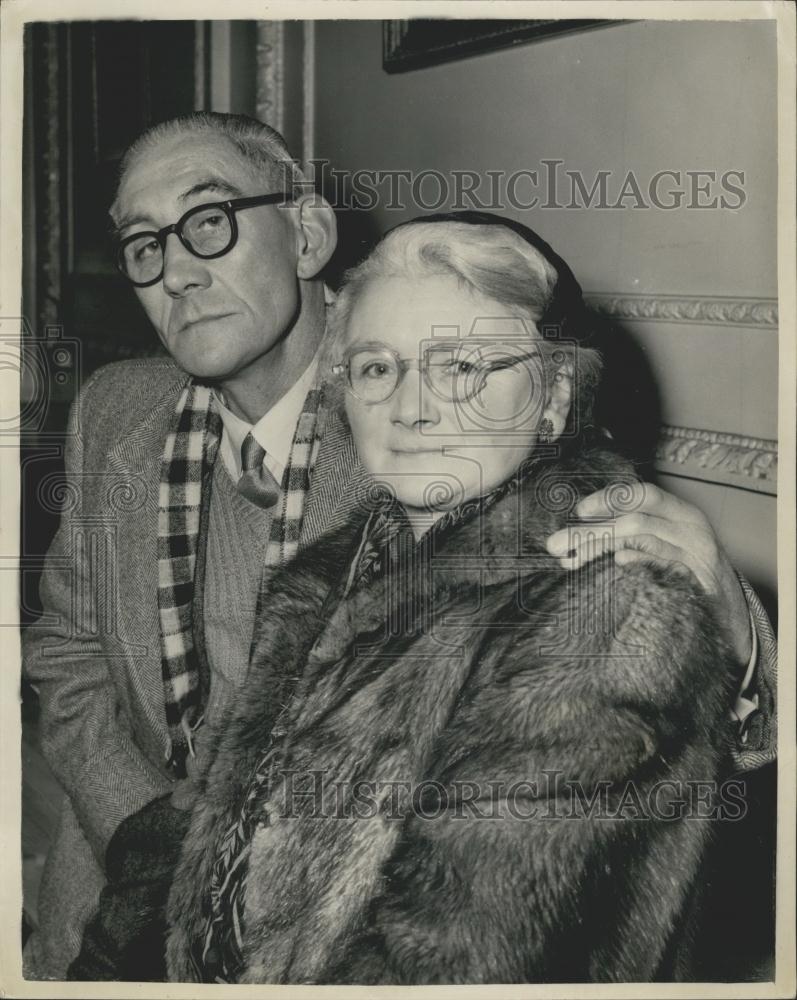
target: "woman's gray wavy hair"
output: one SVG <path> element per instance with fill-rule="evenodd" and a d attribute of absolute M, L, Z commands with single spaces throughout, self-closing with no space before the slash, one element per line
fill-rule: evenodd
<path fill-rule="evenodd" d="M 328 373 L 344 352 L 350 317 L 363 290 L 373 280 L 396 277 L 418 280 L 435 275 L 453 275 L 464 288 L 512 308 L 513 313 L 539 329 L 552 300 L 559 276 L 555 267 L 542 253 L 510 228 L 501 224 L 477 225 L 454 221 L 425 221 L 421 219 L 396 227 L 386 235 L 365 260 L 345 273 L 342 286 L 328 314 L 328 331 L 321 361 L 323 373 Z M 543 339 L 540 345 L 546 362 L 546 373 L 551 380 L 562 365 L 571 364 L 573 371 L 573 402 L 568 425 L 581 428 L 591 421 L 595 391 L 600 377 L 600 357 L 596 351 L 553 339 Z M 342 408 L 343 384 L 333 381 L 328 391 L 333 403 Z"/>

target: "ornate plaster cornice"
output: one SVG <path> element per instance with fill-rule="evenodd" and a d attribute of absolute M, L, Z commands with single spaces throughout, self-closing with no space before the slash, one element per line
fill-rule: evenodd
<path fill-rule="evenodd" d="M 584 293 L 589 305 L 598 312 L 619 320 L 668 322 L 683 324 L 698 324 L 761 328 L 778 330 L 778 301 L 772 298 L 713 296 L 655 295 L 611 293 Z"/>
<path fill-rule="evenodd" d="M 656 453 L 656 465 L 661 472 L 732 485 L 772 495 L 777 494 L 777 467 L 778 457 L 776 440 L 761 439 L 702 429 L 664 425 L 661 431 Z"/>

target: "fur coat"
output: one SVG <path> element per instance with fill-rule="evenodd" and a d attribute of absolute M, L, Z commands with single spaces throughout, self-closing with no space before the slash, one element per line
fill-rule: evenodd
<path fill-rule="evenodd" d="M 251 844 L 245 902 L 242 983 L 462 983 L 572 981 L 642 981 L 678 975 L 673 934 L 684 922 L 717 809 L 678 806 L 694 782 L 717 782 L 730 686 L 726 647 L 708 600 L 687 573 L 639 562 L 620 569 L 606 556 L 571 574 L 547 554 L 542 541 L 566 521 L 579 496 L 632 477 L 629 467 L 608 451 L 593 446 L 538 465 L 536 472 L 488 509 L 438 535 L 421 572 L 404 581 L 389 573 L 341 597 L 362 526 L 354 523 L 309 549 L 273 581 L 268 614 L 260 623 L 246 695 L 215 735 L 216 751 L 186 836 L 168 904 L 167 967 L 172 981 L 197 979 L 188 952 L 201 927 L 218 839 L 234 820 L 256 764 L 268 747 L 268 781 L 259 801 L 260 821 Z"/>

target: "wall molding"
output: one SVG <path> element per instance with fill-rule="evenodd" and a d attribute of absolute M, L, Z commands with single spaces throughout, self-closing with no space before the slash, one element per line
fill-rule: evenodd
<path fill-rule="evenodd" d="M 52 23 L 39 26 L 41 34 L 35 43 L 38 48 L 37 55 L 46 69 L 34 113 L 34 133 L 41 136 L 35 169 L 36 202 L 44 208 L 37 210 L 35 239 L 36 245 L 36 333 L 42 336 L 47 326 L 58 324 L 61 315 L 62 295 L 62 273 L 66 251 L 63 244 L 65 206 L 67 202 L 66 178 L 64 169 L 63 154 L 66 147 L 65 124 L 61 78 L 64 71 L 64 32 L 61 25 Z"/>
<path fill-rule="evenodd" d="M 303 27 L 303 91 L 302 95 L 303 101 L 302 157 L 305 165 L 315 158 L 315 64 L 316 60 L 315 41 L 315 23 L 311 20 L 305 20 Z"/>
<path fill-rule="evenodd" d="M 194 40 L 194 106 L 196 110 L 206 110 L 210 108 L 210 45 L 209 41 L 210 29 L 207 21 L 196 21 Z"/>
<path fill-rule="evenodd" d="M 776 440 L 761 439 L 704 429 L 664 425 L 661 429 L 656 452 L 656 468 L 661 473 L 699 479 L 714 483 L 734 486 L 771 495 L 777 495 L 777 471 L 778 453 Z"/>
<path fill-rule="evenodd" d="M 260 120 L 268 123 L 280 133 L 284 133 L 284 92 L 285 76 L 284 27 L 281 21 L 261 21 L 257 21 L 256 62 L 256 117 Z"/>
<path fill-rule="evenodd" d="M 778 302 L 776 298 L 719 296 L 654 295 L 616 292 L 600 293 L 586 292 L 585 299 L 596 312 L 618 320 L 745 327 L 778 330 Z"/>

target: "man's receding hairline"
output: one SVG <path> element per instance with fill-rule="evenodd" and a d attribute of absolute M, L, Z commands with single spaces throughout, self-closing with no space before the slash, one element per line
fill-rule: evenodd
<path fill-rule="evenodd" d="M 177 139 L 187 137 L 211 138 L 221 140 L 227 148 L 233 151 L 238 159 L 254 177 L 257 177 L 257 169 L 250 159 L 246 156 L 236 144 L 234 139 L 216 127 L 187 127 L 183 126 L 160 136 L 149 137 L 139 150 L 137 150 L 129 163 L 125 165 L 124 172 L 120 175 L 117 193 L 125 179 L 143 156 L 154 152 L 161 146 L 169 142 L 175 143 Z"/>
<path fill-rule="evenodd" d="M 181 123 L 163 135 L 149 138 L 135 153 L 120 175 L 113 201 L 109 209 L 109 214 L 114 224 L 118 229 L 119 196 L 126 179 L 143 157 L 156 151 L 161 146 L 170 141 L 174 143 L 176 139 L 187 136 L 208 137 L 224 140 L 227 147 L 233 152 L 252 178 L 257 181 L 262 180 L 257 168 L 252 162 L 237 146 L 234 139 L 216 127 L 204 126 L 187 127 Z M 238 187 L 230 181 L 225 181 L 231 187 Z"/>

